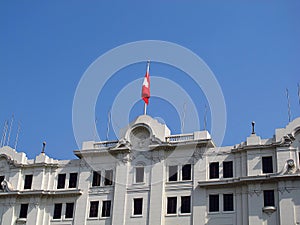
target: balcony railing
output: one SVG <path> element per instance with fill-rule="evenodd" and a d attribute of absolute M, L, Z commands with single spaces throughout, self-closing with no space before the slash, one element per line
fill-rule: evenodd
<path fill-rule="evenodd" d="M 98 142 L 94 144 L 94 148 L 98 149 L 111 147 L 115 146 L 118 142 L 118 140 L 114 140 L 116 141 L 108 141 Z"/>
<path fill-rule="evenodd" d="M 173 135 L 166 137 L 166 142 L 172 143 L 173 142 L 183 142 L 187 141 L 194 140 L 194 134 L 184 134 L 180 135 Z"/>

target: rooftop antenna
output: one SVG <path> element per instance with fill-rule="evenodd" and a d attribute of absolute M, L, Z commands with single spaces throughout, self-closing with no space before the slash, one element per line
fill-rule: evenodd
<path fill-rule="evenodd" d="M 4 125 L 2 137 L 1 141 L 1 145 L 0 145 L 2 148 L 5 144 L 6 138 L 8 127 L 8 120 L 6 120 Z"/>
<path fill-rule="evenodd" d="M 16 151 L 18 142 L 20 130 L 20 122 L 18 122 L 18 126 L 16 136 L 14 148 Z"/>
<path fill-rule="evenodd" d="M 251 125 L 252 123 L 252 134 L 255 134 L 255 121 L 252 121 Z"/>
<path fill-rule="evenodd" d="M 44 154 L 45 152 L 46 142 L 44 140 L 42 149 L 41 153 Z"/>
<path fill-rule="evenodd" d="M 289 92 L 287 88 L 286 89 L 287 102 L 288 110 L 288 121 L 291 122 L 291 112 L 290 103 Z"/>
<path fill-rule="evenodd" d="M 182 116 L 181 127 L 181 132 L 183 135 L 185 123 L 186 110 L 186 107 L 187 103 L 185 102 L 184 101 L 183 110 Z"/>
<path fill-rule="evenodd" d="M 7 140 L 7 144 L 5 145 L 9 146 L 9 144 L 11 133 L 12 128 L 14 119 L 14 115 L 13 113 L 11 119 L 10 123 L 8 135 Z"/>
<path fill-rule="evenodd" d="M 204 118 L 204 129 L 206 132 L 207 128 L 207 113 L 208 109 L 207 111 L 207 106 L 205 103 L 205 107 Z"/>
<path fill-rule="evenodd" d="M 109 137 L 109 133 L 111 121 L 111 108 L 108 112 L 107 117 L 108 115 L 107 128 L 106 137 L 106 141 L 108 141 Z"/>

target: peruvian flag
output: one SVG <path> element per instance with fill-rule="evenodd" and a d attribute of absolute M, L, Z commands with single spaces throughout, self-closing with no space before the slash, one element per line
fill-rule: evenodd
<path fill-rule="evenodd" d="M 147 69 L 144 79 L 142 87 L 142 94 L 141 96 L 145 103 L 148 105 L 150 96 L 150 77 L 149 73 L 150 61 L 148 61 L 147 65 Z"/>

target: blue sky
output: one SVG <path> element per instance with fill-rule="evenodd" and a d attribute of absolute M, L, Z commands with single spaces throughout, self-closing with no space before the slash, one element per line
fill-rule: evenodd
<path fill-rule="evenodd" d="M 21 125 L 21 131 L 19 136 L 18 151 L 24 151 L 31 159 L 41 151 L 43 141 L 47 142 L 46 153 L 52 157 L 62 159 L 74 158 L 73 151 L 78 148 L 74 138 L 72 126 L 72 106 L 75 90 L 82 76 L 89 66 L 102 54 L 120 45 L 139 40 L 162 40 L 176 43 L 189 49 L 202 58 L 214 73 L 222 89 L 226 101 L 227 117 L 227 128 L 223 145 L 232 145 L 244 141 L 251 131 L 251 121 L 256 120 L 256 132 L 264 138 L 272 137 L 276 128 L 284 127 L 288 121 L 285 88 L 289 89 L 291 103 L 292 119 L 300 115 L 300 109 L 297 93 L 297 84 L 300 80 L 300 68 L 299 64 L 300 54 L 300 1 L 231 1 L 201 1 L 185 3 L 181 1 L 126 1 L 121 2 L 89 1 L 50 1 L 46 2 L 32 1 L 0 1 L 0 93 L 1 97 L 0 124 L 1 133 L 5 121 L 13 114 L 15 119 L 11 135 L 10 145 L 14 145 L 18 120 Z M 142 62 L 123 69 L 111 77 L 99 96 L 96 109 L 98 131 L 102 139 L 106 137 L 107 114 L 116 95 L 126 84 L 144 76 L 145 66 Z M 191 95 L 199 111 L 199 120 L 203 121 L 204 107 L 208 103 L 200 89 L 182 72 L 170 66 L 153 62 L 150 74 L 164 76 L 179 84 Z M 178 114 L 171 104 L 162 99 L 152 97 L 148 112 L 150 116 L 163 118 L 174 133 L 180 133 L 180 124 Z M 131 110 L 130 120 L 139 115 L 143 105 L 140 100 Z M 115 139 L 115 135 L 110 128 L 109 139 Z"/>

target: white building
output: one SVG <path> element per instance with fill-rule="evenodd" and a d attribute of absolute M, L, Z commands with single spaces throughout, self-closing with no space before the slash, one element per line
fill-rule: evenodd
<path fill-rule="evenodd" d="M 226 225 L 289 225 L 300 224 L 300 167 L 299 162 L 300 142 L 300 117 L 293 121 L 284 128 L 276 129 L 274 137 L 263 140 L 253 132 L 242 144 L 217 148 L 207 131 L 198 131 L 189 134 L 171 135 L 167 126 L 148 116 L 142 115 L 121 131 L 121 140 L 96 143 L 92 141 L 83 143 L 82 149 L 74 151 L 78 159 L 72 160 L 54 160 L 42 153 L 34 159 L 27 159 L 26 155 L 7 146 L 0 149 L 0 176 L 2 187 L 0 193 L 0 224 L 5 225 L 21 224 L 54 225 L 130 225 L 186 225 L 190 224 L 197 225 L 211 224 Z"/>

